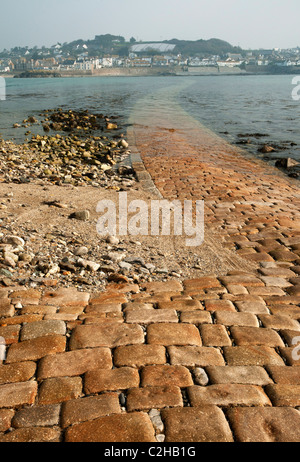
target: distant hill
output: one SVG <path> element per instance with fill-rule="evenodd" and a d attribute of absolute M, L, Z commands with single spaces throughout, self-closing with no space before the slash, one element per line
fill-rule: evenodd
<path fill-rule="evenodd" d="M 188 41 L 184 40 L 180 40 L 176 39 L 162 41 L 164 43 L 177 45 L 176 46 L 172 54 L 181 54 L 185 56 L 210 55 L 224 55 L 227 53 L 241 53 L 242 49 L 234 46 L 227 42 L 219 39 L 214 38 L 207 40 Z M 68 44 L 64 44 L 63 49 L 70 51 L 81 50 L 83 45 L 87 46 L 89 53 L 92 53 L 96 51 L 104 53 L 112 53 L 124 55 L 129 51 L 130 47 L 133 43 L 138 44 L 148 43 L 146 42 L 133 42 L 133 40 L 126 42 L 124 37 L 107 34 L 105 35 L 96 36 L 94 40 L 90 40 L 86 41 L 80 40 L 75 41 Z"/>
<path fill-rule="evenodd" d="M 11 57 L 18 57 L 23 56 L 27 58 L 36 60 L 45 57 L 53 57 L 58 54 L 76 58 L 83 55 L 92 56 L 103 56 L 107 54 L 123 56 L 128 56 L 132 45 L 140 45 L 150 43 L 148 42 L 137 42 L 133 36 L 128 42 L 123 36 L 119 36 L 108 34 L 103 35 L 97 35 L 94 39 L 88 40 L 79 39 L 71 42 L 59 43 L 48 48 L 44 47 L 40 48 L 36 47 L 31 48 L 27 47 L 16 47 L 10 50 L 3 50 L 0 54 L 0 58 Z M 241 48 L 233 46 L 227 42 L 219 39 L 214 38 L 207 40 L 186 41 L 175 39 L 159 42 L 152 41 L 151 44 L 162 43 L 176 45 L 171 54 L 180 54 L 185 57 L 194 56 L 218 55 L 223 56 L 227 53 L 242 53 Z M 142 51 L 143 55 L 152 54 L 156 51 L 154 50 Z"/>
<path fill-rule="evenodd" d="M 179 53 L 183 55 L 224 55 L 227 53 L 242 53 L 242 48 L 233 46 L 227 42 L 216 38 L 211 38 L 213 39 L 205 40 L 189 41 L 174 39 L 164 42 L 166 43 L 175 44 L 176 46 L 174 52 Z"/>

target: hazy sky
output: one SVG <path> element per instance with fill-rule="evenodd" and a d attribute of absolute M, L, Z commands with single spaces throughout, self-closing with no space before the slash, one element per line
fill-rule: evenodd
<path fill-rule="evenodd" d="M 50 46 L 58 42 L 67 42 L 81 38 L 85 40 L 92 39 L 97 35 L 109 33 L 123 36 L 128 39 L 132 36 L 140 40 L 163 40 L 175 38 L 190 40 L 220 38 L 245 49 L 254 48 L 294 47 L 300 45 L 300 30 L 299 26 L 300 0 L 128 0 L 12 0 L 6 1 L 2 0 L 0 6 L 1 25 L 0 30 L 0 50 L 17 46 Z"/>

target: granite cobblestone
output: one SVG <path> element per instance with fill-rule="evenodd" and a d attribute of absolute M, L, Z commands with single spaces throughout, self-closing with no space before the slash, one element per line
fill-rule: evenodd
<path fill-rule="evenodd" d="M 5 341 L 5 356 L 0 358 L 0 442 L 52 441 L 79 442 L 157 442 L 158 437 L 167 442 L 300 441 L 300 367 L 300 355 L 293 340 L 300 336 L 300 258 L 299 254 L 300 232 L 299 194 L 296 186 L 283 176 L 274 176 L 271 168 L 242 156 L 216 140 L 216 146 L 209 137 L 195 148 L 182 139 L 180 134 L 155 130 L 150 144 L 137 127 L 137 140 L 144 164 L 161 196 L 167 199 L 204 199 L 207 228 L 218 235 L 228 251 L 252 265 L 253 271 L 232 270 L 225 274 L 204 274 L 194 279 L 127 284 L 110 283 L 102 293 L 83 292 L 73 288 L 42 291 L 17 287 L 6 288 L 0 292 L 0 335 Z M 155 144 L 166 142 L 173 158 L 162 156 Z M 186 143 L 187 154 L 183 154 L 182 143 Z M 207 149 L 207 141 L 214 149 Z"/>

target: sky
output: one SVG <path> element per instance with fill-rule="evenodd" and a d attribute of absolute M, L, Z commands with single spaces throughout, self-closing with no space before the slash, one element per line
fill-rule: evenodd
<path fill-rule="evenodd" d="M 300 30 L 299 26 L 300 0 L 141 0 L 9 0 L 0 4 L 0 50 L 17 46 L 44 46 L 49 47 L 59 42 L 63 43 L 79 39 L 87 40 L 103 34 L 123 35 L 127 40 L 133 36 L 138 40 L 149 41 L 156 41 L 172 39 L 191 40 L 218 38 L 245 49 L 270 48 L 287 48 L 300 46 Z"/>

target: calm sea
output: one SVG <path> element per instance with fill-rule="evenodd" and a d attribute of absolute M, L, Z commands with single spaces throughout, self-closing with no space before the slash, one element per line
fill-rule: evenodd
<path fill-rule="evenodd" d="M 92 112 L 102 113 L 109 116 L 118 115 L 124 127 L 133 124 L 143 124 L 147 126 L 161 126 L 165 125 L 169 128 L 189 129 L 189 121 L 193 120 L 199 122 L 231 143 L 247 143 L 240 146 L 256 155 L 259 147 L 264 144 L 277 145 L 277 152 L 270 157 L 291 157 L 300 160 L 300 102 L 292 99 L 292 76 L 261 76 L 154 77 L 100 77 L 37 79 L 6 79 L 6 101 L 0 101 L 0 133 L 4 139 L 15 139 L 17 143 L 23 141 L 26 128 L 12 129 L 13 123 L 20 123 L 30 115 L 38 117 L 43 110 L 56 108 L 71 109 L 87 109 Z M 35 134 L 41 132 L 36 125 L 29 129 Z"/>

